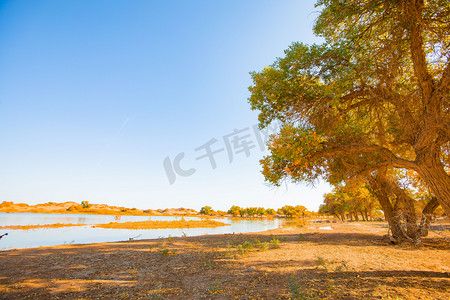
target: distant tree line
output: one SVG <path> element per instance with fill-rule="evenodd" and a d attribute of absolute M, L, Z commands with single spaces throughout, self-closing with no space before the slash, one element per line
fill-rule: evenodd
<path fill-rule="evenodd" d="M 376 217 L 381 217 L 382 215 L 380 206 L 375 196 L 374 196 L 363 182 L 350 182 L 349 184 L 343 185 L 336 185 L 331 192 L 324 195 L 324 204 L 321 205 L 319 209 L 319 213 L 326 215 L 334 216 L 342 221 L 351 220 L 360 221 L 360 217 L 364 221 L 372 221 Z"/>
<path fill-rule="evenodd" d="M 299 217 L 304 217 L 311 216 L 317 213 L 309 211 L 304 206 L 300 205 L 294 206 L 286 205 L 276 210 L 272 208 L 256 207 L 246 207 L 246 208 L 233 205 L 227 212 L 223 211 L 217 211 L 213 210 L 211 206 L 205 206 L 201 208 L 200 213 L 204 215 L 231 215 L 235 217 L 257 217 L 272 216 Z"/>

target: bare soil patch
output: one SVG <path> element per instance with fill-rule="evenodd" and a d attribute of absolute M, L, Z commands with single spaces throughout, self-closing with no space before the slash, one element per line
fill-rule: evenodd
<path fill-rule="evenodd" d="M 0 299 L 259 299 L 450 299 L 450 245 L 448 233 L 433 233 L 419 246 L 405 244 L 392 246 L 384 236 L 387 230 L 382 223 L 363 224 L 353 223 L 349 224 L 331 224 L 332 230 L 302 227 L 288 227 L 256 234 L 218 235 L 82 245 L 69 245 L 5 251 L 0 253 Z"/>

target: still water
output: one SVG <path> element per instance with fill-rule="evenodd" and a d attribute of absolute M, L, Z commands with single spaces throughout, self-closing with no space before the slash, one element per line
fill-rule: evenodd
<path fill-rule="evenodd" d="M 0 250 L 7 250 L 17 248 L 26 248 L 67 244 L 78 244 L 123 241 L 133 238 L 136 240 L 143 239 L 152 239 L 171 236 L 175 237 L 184 235 L 193 236 L 212 234 L 258 232 L 277 228 L 281 225 L 281 221 L 277 219 L 246 220 L 232 219 L 218 219 L 216 220 L 231 225 L 212 228 L 166 229 L 141 229 L 137 230 L 119 229 L 93 228 L 90 224 L 96 224 L 114 222 L 121 222 L 155 220 L 167 221 L 181 219 L 181 217 L 161 216 L 127 216 L 99 215 L 73 214 L 45 214 L 23 213 L 0 213 L 0 226 L 19 225 L 29 225 L 63 223 L 82 224 L 86 224 L 86 226 L 41 229 L 21 230 L 1 229 L 0 234 L 9 233 L 0 240 Z M 185 217 L 186 220 L 196 220 L 201 219 L 196 217 Z"/>

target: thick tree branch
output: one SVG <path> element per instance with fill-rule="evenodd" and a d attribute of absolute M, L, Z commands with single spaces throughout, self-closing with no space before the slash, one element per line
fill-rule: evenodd
<path fill-rule="evenodd" d="M 400 168 L 404 168 L 412 170 L 417 170 L 417 166 L 415 162 L 403 159 L 398 157 L 390 150 L 384 147 L 375 145 L 351 144 L 348 144 L 340 146 L 335 146 L 326 150 L 320 154 L 326 157 L 331 157 L 337 155 L 346 155 L 354 153 L 377 153 L 381 155 L 384 159 L 385 163 L 393 167 Z"/>
<path fill-rule="evenodd" d="M 444 96 L 449 93 L 450 89 L 450 61 L 448 61 L 446 66 L 443 72 L 440 80 L 436 87 L 435 91 L 433 93 L 433 98 L 440 98 Z M 438 100 L 439 99 L 434 100 L 437 102 Z"/>
<path fill-rule="evenodd" d="M 433 80 L 428 70 L 427 65 L 426 57 L 424 49 L 424 43 L 422 34 L 423 32 L 423 12 L 424 4 L 423 0 L 412 1 L 410 0 L 405 0 L 403 1 L 406 12 L 405 20 L 409 26 L 410 48 L 414 71 L 415 74 L 418 79 L 426 105 L 430 103 L 433 89 Z"/>

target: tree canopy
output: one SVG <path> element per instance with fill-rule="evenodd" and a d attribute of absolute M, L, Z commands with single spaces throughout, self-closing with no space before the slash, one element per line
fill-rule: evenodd
<path fill-rule="evenodd" d="M 293 43 L 275 63 L 259 72 L 252 72 L 253 85 L 249 89 L 251 93 L 249 101 L 253 110 L 258 110 L 260 127 L 265 127 L 278 118 L 284 125 L 278 134 L 272 136 L 269 143 L 270 154 L 262 160 L 264 177 L 272 184 L 278 185 L 284 180 L 313 182 L 320 178 L 336 184 L 351 177 L 369 178 L 395 173 L 396 169 L 412 171 L 418 175 L 450 217 L 450 38 L 450 2 L 441 0 L 422 1 L 418 0 L 383 1 L 379 0 L 319 0 L 316 5 L 322 9 L 315 23 L 314 32 L 326 41 L 322 44 L 307 45 L 299 42 Z"/>
<path fill-rule="evenodd" d="M 200 214 L 204 214 L 206 215 L 211 214 L 212 210 L 213 211 L 211 206 L 205 206 L 201 208 L 200 213 Z"/>
<path fill-rule="evenodd" d="M 352 221 L 354 217 L 356 221 L 360 220 L 358 215 L 361 215 L 362 219 L 367 221 L 369 220 L 373 220 L 373 216 L 376 211 L 380 209 L 375 197 L 371 192 L 366 183 L 360 180 L 351 180 L 345 185 L 337 185 L 332 192 L 324 195 L 324 204 L 320 206 L 319 213 L 332 215 L 343 221 L 347 220 L 347 215 Z"/>

